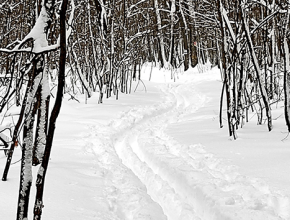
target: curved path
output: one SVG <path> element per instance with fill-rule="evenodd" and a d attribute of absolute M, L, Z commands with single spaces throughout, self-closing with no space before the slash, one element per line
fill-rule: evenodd
<path fill-rule="evenodd" d="M 103 154 L 98 149 L 99 166 L 113 166 L 108 169 L 113 170 L 120 175 L 113 174 L 112 181 L 116 181 L 115 187 L 107 189 L 108 198 L 111 202 L 112 210 L 117 215 L 116 219 L 136 219 L 200 220 L 236 220 L 243 219 L 247 220 L 286 219 L 287 215 L 284 210 L 279 210 L 279 200 L 283 199 L 270 190 L 268 186 L 263 183 L 241 175 L 213 155 L 206 152 L 203 146 L 197 143 L 190 145 L 182 145 L 163 132 L 169 124 L 185 119 L 187 115 L 192 114 L 199 108 L 207 103 L 208 98 L 195 89 L 196 83 L 205 83 L 210 79 L 210 75 L 199 82 L 187 79 L 184 83 L 172 83 L 159 86 L 164 95 L 163 102 L 150 106 L 135 108 L 123 113 L 118 119 L 114 120 L 105 128 L 97 127 L 91 131 L 98 134 L 94 141 L 99 141 L 98 146 L 103 145 Z M 109 152 L 107 146 L 109 142 L 113 150 Z M 145 188 L 137 188 L 141 185 Z M 124 189 L 128 190 L 121 194 Z"/>

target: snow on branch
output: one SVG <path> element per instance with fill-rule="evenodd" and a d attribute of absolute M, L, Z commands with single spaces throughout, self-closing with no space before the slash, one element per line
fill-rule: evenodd
<path fill-rule="evenodd" d="M 37 54 L 51 51 L 56 50 L 60 47 L 60 40 L 58 36 L 57 43 L 52 45 L 48 45 L 47 37 L 46 35 L 48 27 L 48 24 L 51 19 L 48 14 L 46 10 L 46 7 L 42 7 L 40 14 L 36 21 L 35 25 L 25 38 L 21 41 L 17 40 L 11 43 L 9 46 L 17 44 L 16 45 L 13 49 L 4 48 L 0 48 L 0 52 L 8 53 L 21 52 L 29 52 Z M 74 1 L 71 1 L 71 6 L 72 8 L 70 16 L 68 20 L 67 39 L 67 41 L 72 31 L 72 24 L 74 16 L 75 6 Z M 31 42 L 29 41 L 33 41 L 33 47 L 22 48 L 26 43 Z"/>

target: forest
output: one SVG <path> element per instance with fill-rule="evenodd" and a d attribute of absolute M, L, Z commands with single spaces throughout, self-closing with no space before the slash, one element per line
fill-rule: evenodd
<path fill-rule="evenodd" d="M 2 181 L 7 181 L 15 146 L 21 145 L 22 154 L 17 216 L 18 220 L 28 219 L 28 207 L 32 183 L 32 166 L 39 166 L 35 181 L 36 190 L 33 219 L 41 219 L 43 206 L 44 186 L 57 120 L 62 107 L 63 94 L 69 94 L 72 101 L 78 102 L 77 95 L 82 94 L 88 99 L 96 92 L 99 96 L 98 100 L 100 104 L 110 97 L 119 98 L 120 93 L 128 94 L 134 91 L 131 82 L 140 81 L 142 65 L 148 63 L 157 68 L 170 70 L 172 79 L 175 79 L 177 70 L 185 71 L 195 66 L 202 75 L 205 63 L 210 63 L 211 67 L 217 66 L 220 70 L 222 82 L 220 93 L 220 127 L 227 126 L 229 135 L 236 139 L 238 130 L 244 126 L 249 119 L 249 112 L 255 112 L 258 124 L 266 123 L 270 132 L 273 128 L 272 107 L 279 102 L 284 102 L 285 130 L 290 131 L 290 79 L 289 36 L 290 2 L 283 0 L 109 0 L 0 0 L 0 110 L 1 122 L 0 129 L 1 151 L 5 152 L 7 159 L 2 176 Z M 227 110 L 223 115 L 223 103 Z M 224 126 L 223 117 L 228 120 Z"/>

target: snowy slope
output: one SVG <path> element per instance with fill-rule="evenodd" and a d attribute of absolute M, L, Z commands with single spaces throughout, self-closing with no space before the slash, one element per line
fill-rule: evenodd
<path fill-rule="evenodd" d="M 200 74 L 193 70 L 177 76 L 175 83 L 170 80 L 171 73 L 154 69 L 150 82 L 144 80 L 147 93 L 141 83 L 132 95 L 121 95 L 119 102 L 112 99 L 106 100 L 101 105 L 97 104 L 97 95 L 88 101 L 88 105 L 65 101 L 57 127 L 55 140 L 48 171 L 45 193 L 43 219 L 60 219 L 145 220 L 149 219 L 188 220 L 194 219 L 209 220 L 214 219 L 225 220 L 252 219 L 256 220 L 273 219 L 290 219 L 289 189 L 290 177 L 286 176 L 289 165 L 286 161 L 288 152 L 286 148 L 289 141 L 285 140 L 281 146 L 280 132 L 284 129 L 279 121 L 276 133 L 271 136 L 262 127 L 254 128 L 251 124 L 240 131 L 240 140 L 232 141 L 228 138 L 226 129 L 219 129 L 217 117 L 218 109 L 217 105 L 220 89 L 219 74 L 216 69 L 207 73 Z M 18 184 L 19 164 L 15 164 L 11 170 L 9 181 L 0 183 L 0 197 L 6 201 L 0 208 L 6 220 L 15 219 Z M 150 66 L 144 69 L 143 79 L 149 79 Z M 0 166 L 4 168 L 5 158 L 0 156 Z M 257 136 L 252 135 L 253 129 L 257 129 Z M 20 157 L 19 149 L 14 160 Z M 281 171 L 283 178 L 277 179 Z M 277 114 L 281 113 L 281 109 L 277 109 Z M 34 189 L 31 197 L 33 203 Z M 278 144 L 276 148 L 270 146 Z"/>

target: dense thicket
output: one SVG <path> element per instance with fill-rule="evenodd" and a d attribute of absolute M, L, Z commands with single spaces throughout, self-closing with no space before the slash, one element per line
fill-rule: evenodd
<path fill-rule="evenodd" d="M 289 131 L 289 79 L 288 75 L 289 67 L 289 45 L 288 41 L 289 29 L 289 3 L 285 1 L 217 1 L 221 38 L 221 70 L 223 74 L 224 85 L 223 90 L 226 94 L 227 104 L 227 114 L 229 134 L 236 137 L 236 129 L 244 124 L 248 119 L 248 111 L 251 110 L 256 112 L 258 119 L 258 124 L 262 124 L 265 118 L 270 132 L 272 129 L 271 105 L 285 99 L 285 118 Z"/>
<path fill-rule="evenodd" d="M 289 63 L 289 3 L 285 0 L 244 1 L 240 0 L 102 0 L 64 0 L 60 1 L 50 0 L 1 0 L 0 5 L 0 79 L 0 114 L 4 122 L 13 117 L 18 120 L 14 125 L 1 123 L 0 139 L 3 143 L 7 152 L 7 162 L 2 179 L 6 180 L 15 146 L 19 144 L 22 148 L 21 173 L 17 219 L 26 219 L 28 212 L 29 193 L 32 181 L 31 166 L 40 165 L 36 182 L 37 190 L 34 212 L 34 219 L 40 219 L 43 205 L 42 199 L 44 182 L 55 128 L 55 123 L 61 107 L 63 93 L 69 93 L 74 100 L 77 93 L 85 94 L 88 98 L 95 92 L 99 92 L 101 104 L 103 97 L 118 96 L 119 92 L 130 93 L 133 80 L 140 80 L 141 66 L 148 62 L 160 67 L 172 70 L 172 78 L 176 69 L 186 70 L 196 65 L 201 73 L 205 64 L 210 62 L 212 66 L 218 65 L 222 74 L 220 125 L 222 126 L 222 109 L 223 99 L 226 100 L 226 111 L 229 134 L 236 138 L 236 130 L 248 120 L 248 111 L 255 111 L 259 125 L 267 121 L 269 132 L 272 128 L 271 106 L 279 101 L 285 101 L 285 120 L 290 132 Z M 11 109 L 18 105 L 17 116 L 11 116 Z M 55 98 L 54 107 L 49 111 L 51 95 Z M 8 130 L 11 137 L 7 138 Z"/>

